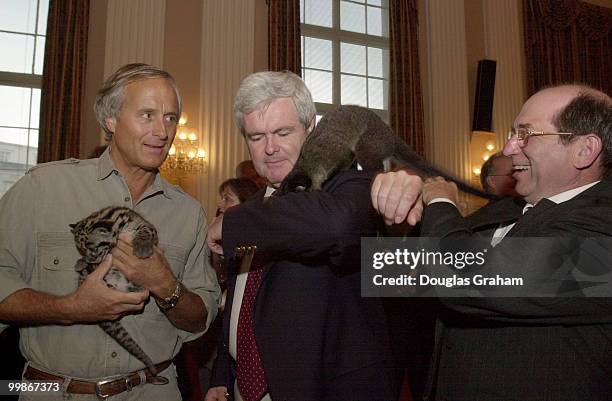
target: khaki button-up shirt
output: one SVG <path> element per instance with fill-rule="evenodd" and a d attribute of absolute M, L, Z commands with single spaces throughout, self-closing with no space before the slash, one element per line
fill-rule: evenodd
<path fill-rule="evenodd" d="M 81 161 L 74 159 L 44 164 L 32 169 L 0 199 L 0 301 L 19 289 L 28 288 L 59 295 L 74 292 L 79 281 L 74 267 L 79 257 L 69 225 L 106 206 L 126 206 L 134 209 L 157 228 L 161 247 L 175 275 L 188 289 L 201 297 L 208 311 L 207 327 L 215 317 L 220 290 L 213 270 L 210 265 L 205 240 L 207 229 L 206 216 L 198 202 L 164 180 L 159 174 L 137 203 L 133 200 L 122 176 L 114 167 L 108 149 L 100 158 Z M 21 350 L 26 358 L 41 367 L 60 374 L 84 378 L 97 378 L 134 371 L 143 368 L 143 364 L 120 346 L 96 325 L 75 324 L 69 326 L 53 325 L 26 327 L 21 329 Z M 183 342 L 198 337 L 202 333 L 191 333 L 177 329 L 159 309 L 153 299 L 149 299 L 142 314 L 126 315 L 120 322 L 156 364 L 172 358 L 178 353 Z"/>

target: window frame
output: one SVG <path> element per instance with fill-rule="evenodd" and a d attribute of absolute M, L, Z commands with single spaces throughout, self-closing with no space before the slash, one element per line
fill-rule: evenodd
<path fill-rule="evenodd" d="M 32 61 L 29 69 L 30 73 L 6 71 L 0 70 L 0 86 L 5 86 L 21 88 L 30 90 L 28 120 L 27 126 L 21 126 L 5 125 L 0 120 L 0 128 L 6 128 L 26 130 L 28 137 L 28 141 L 25 150 L 26 159 L 24 163 L 18 163 L 6 161 L 0 161 L 0 166 L 5 165 L 0 171 L 0 179 L 5 178 L 0 186 L 0 198 L 5 192 L 2 187 L 19 171 L 21 176 L 25 174 L 29 168 L 37 165 L 37 159 L 32 160 L 30 156 L 31 151 L 34 147 L 38 150 L 38 143 L 34 145 L 29 142 L 30 135 L 32 130 L 37 130 L 40 136 L 40 118 L 38 128 L 31 127 L 34 92 L 35 89 L 42 90 L 42 84 L 43 72 L 40 75 L 35 73 L 36 69 L 38 38 L 43 37 L 46 46 L 46 32 L 39 34 L 39 23 L 41 2 L 50 0 L 36 0 L 36 10 L 35 21 L 33 32 L 25 32 L 9 30 L 0 28 L 0 33 L 33 37 Z M 44 71 L 44 52 L 43 54 L 43 69 Z M 23 169 L 17 167 L 23 165 Z M 5 177 L 2 173 L 7 173 Z"/>
<path fill-rule="evenodd" d="M 389 36 L 379 36 L 342 30 L 340 26 L 340 16 L 341 0 L 332 0 L 332 27 L 326 27 L 312 24 L 300 23 L 301 45 L 305 43 L 304 37 L 327 40 L 332 42 L 332 104 L 315 102 L 317 114 L 324 114 L 341 105 L 341 79 L 342 75 L 361 77 L 366 77 L 366 99 L 368 98 L 369 92 L 367 80 L 370 76 L 351 73 L 341 73 L 341 43 L 363 46 L 366 46 L 366 72 L 367 70 L 368 54 L 367 47 L 375 47 L 381 49 L 389 55 Z M 386 90 L 382 93 L 386 94 L 386 109 L 369 108 L 384 120 L 389 122 L 389 81 L 390 75 L 389 66 L 390 62 L 389 57 L 383 57 L 383 79 L 386 83 Z M 366 17 L 365 21 L 367 33 L 367 1 L 360 2 L 345 0 L 365 7 Z M 321 71 L 329 71 L 306 67 L 302 62 L 301 72 L 304 76 L 304 70 Z M 383 19 L 383 31 L 389 31 L 389 21 Z M 382 0 L 380 8 L 388 10 L 388 0 Z"/>

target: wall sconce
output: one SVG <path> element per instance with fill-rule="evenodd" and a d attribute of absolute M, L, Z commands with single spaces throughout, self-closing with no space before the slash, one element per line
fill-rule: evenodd
<path fill-rule="evenodd" d="M 479 177 L 481 173 L 481 167 L 483 163 L 487 161 L 494 152 L 496 148 L 495 141 L 495 133 L 486 131 L 472 131 L 471 135 L 470 148 L 472 172 L 475 178 Z M 476 178 L 475 182 L 480 182 Z"/>
<path fill-rule="evenodd" d="M 173 143 L 169 151 L 168 156 L 161 169 L 175 175 L 180 175 L 204 172 L 206 165 L 206 152 L 203 148 L 198 147 L 199 143 L 197 131 L 187 127 L 188 118 L 186 113 L 182 113 L 178 123 L 177 132 Z"/>

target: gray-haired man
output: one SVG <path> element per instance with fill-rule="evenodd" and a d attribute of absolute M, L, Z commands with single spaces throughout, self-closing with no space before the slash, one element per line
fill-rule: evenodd
<path fill-rule="evenodd" d="M 215 317 L 219 290 L 214 273 L 209 264 L 204 242 L 207 228 L 205 214 L 197 202 L 161 178 L 158 171 L 172 143 L 181 109 L 180 96 L 174 80 L 167 72 L 146 64 L 131 64 L 122 67 L 108 78 L 98 95 L 95 108 L 98 120 L 110 140 L 110 146 L 99 159 L 81 160 L 72 159 L 40 165 L 28 172 L 0 201 L 0 323 L 21 326 L 21 350 L 28 361 L 23 378 L 36 382 L 46 380 L 60 381 L 60 392 L 33 393 L 27 397 L 48 400 L 62 400 L 74 393 L 91 400 L 121 394 L 121 400 L 180 400 L 172 359 L 179 351 L 182 343 L 200 335 Z M 122 237 L 109 258 L 77 288 L 77 274 L 73 268 L 79 256 L 68 225 L 107 205 L 131 207 L 157 227 L 160 244 L 150 258 L 140 260 L 133 255 L 130 236 Z M 123 326 L 157 365 L 158 373 L 169 380 L 169 384 L 158 386 L 149 384 L 150 374 L 143 369 L 143 364 L 116 343 L 94 323 L 121 318 Z M 123 271 L 129 280 L 145 288 L 146 292 L 124 293 L 108 288 L 102 278 L 112 265 Z"/>

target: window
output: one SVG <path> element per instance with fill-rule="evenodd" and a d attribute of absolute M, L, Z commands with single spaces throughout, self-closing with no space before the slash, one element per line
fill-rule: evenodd
<path fill-rule="evenodd" d="M 370 108 L 388 122 L 388 69 L 389 61 L 388 38 L 388 0 L 301 0 L 300 5 L 302 41 L 301 45 L 302 75 L 306 84 L 311 91 L 319 113 L 323 113 L 341 104 L 354 104 Z"/>
<path fill-rule="evenodd" d="M 43 68 L 46 26 L 49 0 L 0 0 L 0 54 L 4 55 L 0 60 L 0 183 L 0 197 L 32 166 L 36 164 L 37 155 L 42 72 Z"/>

